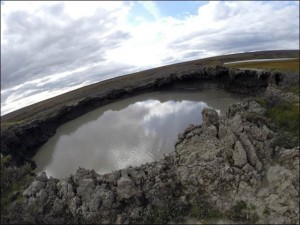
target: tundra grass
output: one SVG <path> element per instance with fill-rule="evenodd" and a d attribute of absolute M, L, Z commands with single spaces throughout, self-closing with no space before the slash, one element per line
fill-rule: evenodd
<path fill-rule="evenodd" d="M 268 117 L 278 125 L 278 126 L 291 133 L 292 135 L 297 136 L 299 135 L 299 121 L 300 123 L 299 116 L 299 105 L 297 104 L 287 103 L 283 103 L 267 109 L 267 117 Z"/>
<path fill-rule="evenodd" d="M 287 102 L 283 101 L 279 102 L 275 105 L 270 106 L 268 103 L 268 100 L 260 98 L 255 98 L 255 101 L 265 108 L 266 108 L 266 112 L 265 115 L 273 122 L 284 131 L 288 132 L 291 137 L 297 137 L 297 143 L 299 140 L 299 136 L 300 130 L 299 126 L 300 122 L 299 109 L 299 103 L 295 103 Z"/>
<path fill-rule="evenodd" d="M 294 73 L 299 75 L 299 59 L 294 59 L 292 60 L 287 60 L 273 61 L 253 62 L 244 62 L 228 64 L 225 66 L 232 68 L 248 68 L 263 69 L 272 70 L 277 70 L 285 72 L 289 72 Z"/>

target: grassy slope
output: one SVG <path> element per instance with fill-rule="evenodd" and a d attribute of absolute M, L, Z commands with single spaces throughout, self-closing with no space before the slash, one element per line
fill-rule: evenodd
<path fill-rule="evenodd" d="M 296 59 L 292 60 L 285 60 L 275 61 L 255 62 L 244 62 L 231 64 L 225 65 L 231 68 L 252 68 L 263 69 L 278 70 L 286 72 L 290 72 L 292 73 L 299 74 L 299 59 Z"/>
<path fill-rule="evenodd" d="M 252 59 L 275 58 L 299 58 L 299 50 L 284 50 L 280 51 L 267 51 L 244 53 L 227 55 L 219 56 L 196 60 L 160 67 L 114 78 L 93 84 L 81 88 L 43 101 L 23 108 L 5 115 L 1 117 L 1 127 L 8 126 L 14 123 L 21 123 L 27 120 L 35 119 L 39 113 L 43 113 L 48 112 L 68 103 L 75 102 L 82 98 L 99 94 L 111 89 L 119 87 L 124 84 L 130 86 L 146 82 L 153 79 L 164 76 L 164 74 L 182 70 L 199 68 L 200 66 L 222 64 L 227 62 Z"/>

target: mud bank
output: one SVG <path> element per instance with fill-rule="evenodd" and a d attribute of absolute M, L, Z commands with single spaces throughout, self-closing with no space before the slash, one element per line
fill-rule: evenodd
<path fill-rule="evenodd" d="M 226 90 L 230 92 L 239 93 L 247 95 L 257 95 L 265 91 L 270 81 L 276 82 L 280 82 L 282 74 L 256 70 L 248 70 L 230 69 L 220 66 L 214 67 L 202 67 L 198 69 L 182 71 L 175 73 L 167 74 L 162 78 L 158 78 L 136 86 L 124 85 L 118 88 L 113 89 L 98 95 L 85 97 L 80 100 L 64 106 L 50 109 L 35 116 L 35 120 L 15 124 L 6 129 L 1 130 L 1 153 L 4 155 L 11 155 L 18 165 L 22 165 L 25 162 L 30 162 L 34 168 L 35 164 L 31 159 L 41 145 L 46 142 L 49 138 L 55 134 L 57 128 L 61 125 L 90 111 L 104 105 L 122 98 L 128 97 L 142 93 L 169 88 L 183 88 L 190 87 L 200 89 L 217 88 Z"/>

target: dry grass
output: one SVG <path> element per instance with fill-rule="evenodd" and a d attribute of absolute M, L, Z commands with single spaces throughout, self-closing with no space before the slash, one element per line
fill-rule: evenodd
<path fill-rule="evenodd" d="M 294 59 L 290 60 L 286 60 L 274 61 L 252 62 L 245 62 L 229 64 L 225 65 L 231 68 L 253 68 L 260 69 L 277 70 L 285 72 L 289 72 L 297 74 L 299 74 L 299 59 Z"/>

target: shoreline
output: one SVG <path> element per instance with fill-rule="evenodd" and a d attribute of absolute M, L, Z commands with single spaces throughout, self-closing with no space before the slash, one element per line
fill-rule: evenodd
<path fill-rule="evenodd" d="M 61 125 L 99 107 L 117 100 L 121 98 L 124 98 L 151 91 L 160 90 L 172 87 L 185 86 L 192 86 L 197 88 L 203 90 L 209 87 L 213 87 L 235 93 L 245 94 L 254 96 L 263 92 L 272 80 L 284 75 L 277 72 L 273 72 L 258 70 L 227 69 L 227 67 L 217 66 L 215 67 L 202 67 L 197 70 L 192 70 L 183 72 L 173 73 L 166 75 L 162 78 L 158 78 L 142 84 L 138 86 L 123 86 L 108 91 L 99 95 L 86 97 L 81 100 L 70 105 L 65 105 L 59 108 L 49 109 L 47 113 L 36 115 L 34 121 L 27 121 L 22 124 L 15 124 L 7 128 L 1 130 L 1 151 L 3 155 L 11 155 L 18 165 L 22 165 L 25 162 L 29 162 L 34 166 L 34 162 L 30 159 L 42 144 L 55 134 L 57 128 Z"/>

